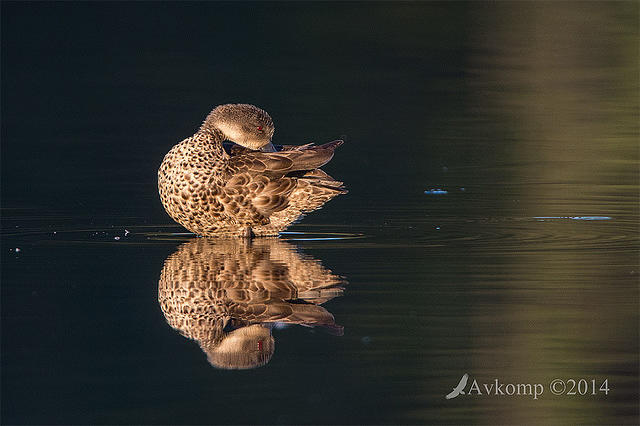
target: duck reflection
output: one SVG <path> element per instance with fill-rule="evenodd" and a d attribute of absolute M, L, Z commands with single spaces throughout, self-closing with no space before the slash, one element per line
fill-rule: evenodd
<path fill-rule="evenodd" d="M 299 253 L 293 245 L 278 239 L 242 240 L 213 240 L 197 238 L 180 246 L 178 250 L 166 259 L 159 282 L 158 298 L 162 310 L 169 325 L 186 337 L 197 341 L 212 366 L 225 369 L 252 369 L 268 363 L 274 353 L 274 341 L 270 330 L 277 324 L 296 324 L 313 327 L 322 326 L 334 334 L 342 335 L 343 328 L 335 323 L 334 316 L 320 305 L 342 294 L 345 281 L 321 265 L 319 261 Z"/>

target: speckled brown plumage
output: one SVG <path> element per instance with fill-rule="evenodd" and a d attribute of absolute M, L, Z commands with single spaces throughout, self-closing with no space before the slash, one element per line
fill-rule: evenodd
<path fill-rule="evenodd" d="M 168 323 L 186 337 L 197 341 L 214 366 L 225 368 L 251 368 L 266 363 L 273 352 L 274 342 L 267 324 L 276 322 L 327 327 L 340 335 L 342 328 L 335 325 L 333 316 L 319 305 L 342 294 L 345 281 L 322 266 L 319 261 L 300 255 L 291 244 L 272 238 L 251 241 L 234 239 L 199 239 L 184 244 L 166 260 L 159 282 L 158 297 L 161 308 Z"/>
<path fill-rule="evenodd" d="M 202 236 L 275 236 L 304 214 L 319 208 L 333 197 L 346 192 L 341 182 L 336 181 L 318 168 L 330 161 L 334 151 L 343 141 L 336 141 L 321 145 L 288 146 L 276 152 L 254 151 L 274 146 L 270 142 L 274 129 L 272 121 L 266 112 L 252 105 L 231 104 L 217 107 L 210 113 L 197 133 L 174 146 L 165 157 L 158 173 L 158 186 L 162 204 L 171 217 L 190 231 Z M 225 139 L 240 145 L 227 151 L 223 146 Z"/>

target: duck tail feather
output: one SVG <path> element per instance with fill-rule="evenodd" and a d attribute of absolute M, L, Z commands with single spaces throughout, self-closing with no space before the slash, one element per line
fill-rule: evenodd
<path fill-rule="evenodd" d="M 292 170 L 312 170 L 321 167 L 326 164 L 332 159 L 336 148 L 343 144 L 343 140 L 338 140 L 317 146 L 312 146 L 296 152 L 297 155 L 291 157 L 294 163 Z"/>

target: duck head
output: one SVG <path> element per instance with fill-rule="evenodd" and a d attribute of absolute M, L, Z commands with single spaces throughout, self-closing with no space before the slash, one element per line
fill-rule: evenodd
<path fill-rule="evenodd" d="M 212 110 L 203 123 L 201 129 L 216 129 L 222 132 L 227 140 L 250 149 L 257 150 L 267 147 L 272 146 L 270 142 L 275 130 L 272 119 L 267 112 L 255 106 L 248 104 L 226 104 L 219 106 Z"/>

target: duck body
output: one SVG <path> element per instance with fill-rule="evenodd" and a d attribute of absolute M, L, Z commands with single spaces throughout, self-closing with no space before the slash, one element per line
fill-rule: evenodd
<path fill-rule="evenodd" d="M 271 140 L 273 125 L 267 113 L 252 105 L 232 104 L 218 107 L 211 112 L 197 133 L 174 146 L 165 157 L 158 173 L 158 185 L 161 201 L 168 214 L 177 222 L 192 232 L 204 236 L 236 237 L 275 236 L 306 213 L 317 209 L 337 195 L 346 193 L 342 183 L 335 180 L 318 168 L 333 158 L 333 152 L 343 141 L 336 141 L 318 146 L 286 146 L 275 152 L 263 152 L 256 149 L 274 150 Z M 238 145 L 226 150 L 222 143 L 228 140 Z"/>

